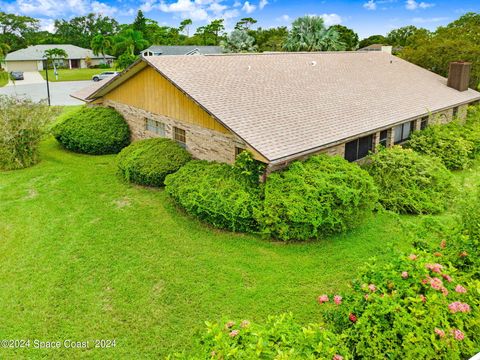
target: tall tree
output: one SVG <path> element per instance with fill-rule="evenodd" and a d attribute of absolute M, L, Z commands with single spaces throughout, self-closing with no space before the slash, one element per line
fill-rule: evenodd
<path fill-rule="evenodd" d="M 5 43 L 0 43 L 0 59 L 4 59 L 10 50 L 11 49 L 9 45 Z"/>
<path fill-rule="evenodd" d="M 138 10 L 136 17 L 132 25 L 132 28 L 137 31 L 141 32 L 143 35 L 144 36 L 146 35 L 147 25 L 147 20 L 144 15 L 142 11 L 143 10 Z"/>
<path fill-rule="evenodd" d="M 90 46 L 92 40 L 97 34 L 101 34 L 105 36 L 111 36 L 116 34 L 119 30 L 120 26 L 116 20 L 107 16 L 97 15 L 91 13 L 85 16 L 75 17 L 70 20 L 55 20 L 55 26 L 56 30 L 55 35 L 60 38 L 65 42 L 71 44 L 86 48 Z"/>
<path fill-rule="evenodd" d="M 231 53 L 254 52 L 258 49 L 254 44 L 255 40 L 256 39 L 251 36 L 244 30 L 235 29 L 228 35 L 226 40 L 221 43 L 222 46 L 225 52 Z"/>
<path fill-rule="evenodd" d="M 58 75 L 56 65 L 57 67 L 55 60 L 60 60 L 67 59 L 68 55 L 65 51 L 65 50 L 58 48 L 51 48 L 53 49 L 48 49 L 44 52 L 43 56 L 46 60 L 46 71 L 48 71 L 48 67 L 49 61 L 52 62 L 54 70 L 55 77 L 56 77 L 58 81 Z"/>
<path fill-rule="evenodd" d="M 39 20 L 26 16 L 20 16 L 13 14 L 9 14 L 4 12 L 0 12 L 0 43 L 6 43 L 11 49 L 13 51 L 26 47 L 29 43 L 28 38 L 29 40 L 30 35 L 39 30 Z"/>
<path fill-rule="evenodd" d="M 345 44 L 345 50 L 353 51 L 358 49 L 359 41 L 359 37 L 357 33 L 353 30 L 342 25 L 334 25 L 329 28 L 334 30 L 339 34 L 339 38 L 342 43 Z"/>
<path fill-rule="evenodd" d="M 246 31 L 250 30 L 250 27 L 258 22 L 257 21 L 257 20 L 251 17 L 242 18 L 242 19 L 236 23 L 235 28 L 235 29 L 240 30 L 244 30 Z"/>
<path fill-rule="evenodd" d="M 412 25 L 392 30 L 388 33 L 386 38 L 389 45 L 399 47 L 403 47 L 409 45 L 412 41 L 412 39 L 420 34 L 427 34 L 430 32 L 427 30 L 422 28 L 418 28 Z"/>
<path fill-rule="evenodd" d="M 184 32 L 182 31 L 186 30 L 186 36 L 189 37 L 189 28 L 193 23 L 191 19 L 185 19 L 180 23 L 179 32 Z"/>
<path fill-rule="evenodd" d="M 209 25 L 206 26 L 206 32 L 212 34 L 214 39 L 214 43 L 215 45 L 219 45 L 220 33 L 225 30 L 224 21 L 224 19 L 215 19 L 217 20 L 212 20 Z"/>
<path fill-rule="evenodd" d="M 127 28 L 127 29 L 118 34 L 114 41 L 115 41 L 114 47 L 117 54 L 120 53 L 127 53 L 133 56 L 133 55 L 138 54 L 141 50 L 145 49 L 149 45 L 148 41 L 144 39 L 142 33 L 138 31 L 131 28 Z"/>
<path fill-rule="evenodd" d="M 285 42 L 284 47 L 287 51 L 330 51 L 345 50 L 346 46 L 340 41 L 340 37 L 338 33 L 335 29 L 326 29 L 323 18 L 316 16 L 305 16 L 297 19 L 292 23 L 292 28 Z"/>
<path fill-rule="evenodd" d="M 103 57 L 105 65 L 107 63 L 106 59 L 106 55 L 111 49 L 112 51 L 113 42 L 111 37 L 102 35 L 103 34 L 98 34 L 92 39 L 91 44 L 91 48 L 94 54 L 97 55 L 101 54 Z"/>
<path fill-rule="evenodd" d="M 361 40 L 359 44 L 359 48 L 362 48 L 367 47 L 374 44 L 378 44 L 387 45 L 388 43 L 388 41 L 385 36 L 381 35 L 373 35 L 369 37 Z"/>
<path fill-rule="evenodd" d="M 201 26 L 196 29 L 195 37 L 196 36 L 202 39 L 203 41 L 203 45 L 207 45 L 207 41 L 208 35 L 207 27 L 205 26 Z"/>
<path fill-rule="evenodd" d="M 257 29 L 248 31 L 249 35 L 255 38 L 255 43 L 258 47 L 258 51 L 280 51 L 283 49 L 283 45 L 288 35 L 288 29 L 285 27 L 271 28 L 267 29 L 263 29 L 260 27 Z"/>

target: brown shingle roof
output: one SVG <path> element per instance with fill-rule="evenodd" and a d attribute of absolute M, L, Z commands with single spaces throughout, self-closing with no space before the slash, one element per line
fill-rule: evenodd
<path fill-rule="evenodd" d="M 480 93 L 472 90 L 460 92 L 446 86 L 446 79 L 433 73 L 386 53 L 378 52 L 329 52 L 323 53 L 288 53 L 210 56 L 194 57 L 149 57 L 145 60 L 154 67 L 235 133 L 268 159 L 274 161 L 323 147 L 364 133 L 394 125 L 425 114 L 480 99 Z M 101 88 L 93 97 L 103 96 Z"/>

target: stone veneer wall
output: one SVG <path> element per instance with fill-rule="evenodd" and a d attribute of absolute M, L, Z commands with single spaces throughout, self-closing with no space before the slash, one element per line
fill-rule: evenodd
<path fill-rule="evenodd" d="M 186 147 L 193 157 L 202 160 L 223 162 L 232 164 L 235 160 L 235 147 L 246 148 L 246 144 L 242 140 L 235 136 L 221 133 L 216 131 L 173 119 L 160 115 L 151 113 L 147 111 L 127 105 L 109 100 L 105 100 L 102 105 L 108 107 L 114 108 L 124 116 L 130 128 L 132 136 L 132 140 L 136 140 L 157 137 L 158 135 L 149 131 L 145 130 L 145 120 L 149 119 L 161 122 L 165 125 L 165 137 L 173 140 L 173 126 L 185 130 L 186 134 Z"/>

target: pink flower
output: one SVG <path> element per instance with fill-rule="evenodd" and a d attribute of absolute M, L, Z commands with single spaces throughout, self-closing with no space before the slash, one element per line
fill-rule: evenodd
<path fill-rule="evenodd" d="M 239 334 L 239 330 L 234 330 L 230 332 L 229 335 L 229 336 L 233 338 L 234 337 L 235 337 Z"/>
<path fill-rule="evenodd" d="M 443 249 L 445 249 L 447 244 L 446 241 L 447 240 L 442 240 L 440 244 L 440 247 Z"/>
<path fill-rule="evenodd" d="M 327 295 L 323 295 L 319 296 L 317 300 L 319 304 L 322 304 L 329 301 L 329 299 Z"/>
<path fill-rule="evenodd" d="M 443 287 L 442 287 L 441 291 L 442 293 L 445 297 L 448 296 L 449 291 L 448 290 L 447 288 Z"/>
<path fill-rule="evenodd" d="M 343 360 L 344 358 L 340 355 L 337 354 L 333 356 L 332 360 Z"/>
<path fill-rule="evenodd" d="M 375 292 L 377 289 L 375 285 L 374 284 L 370 284 L 369 286 L 368 284 L 368 288 L 371 292 Z"/>
<path fill-rule="evenodd" d="M 434 278 L 430 279 L 430 284 L 433 289 L 437 290 L 441 290 L 443 287 L 443 283 L 441 279 L 437 278 Z"/>
<path fill-rule="evenodd" d="M 438 264 L 426 264 L 425 267 L 430 270 L 437 273 L 441 273 L 441 271 L 443 268 L 443 266 L 442 265 L 437 263 Z"/>
<path fill-rule="evenodd" d="M 460 302 L 456 301 L 458 302 L 454 302 L 448 305 L 449 310 L 453 313 L 459 312 L 466 313 L 471 311 L 471 309 L 469 305 L 465 303 Z"/>
<path fill-rule="evenodd" d="M 418 256 L 414 254 L 410 254 L 408 258 L 411 260 L 415 261 L 418 257 Z"/>
<path fill-rule="evenodd" d="M 422 284 L 426 284 L 430 281 L 427 277 L 427 279 L 423 279 L 422 282 Z"/>
<path fill-rule="evenodd" d="M 420 294 L 419 297 L 421 298 L 422 302 L 424 302 L 425 304 L 426 300 L 426 297 L 422 294 Z"/>
<path fill-rule="evenodd" d="M 365 294 L 364 296 L 365 300 L 368 300 L 369 298 L 369 294 Z"/>
<path fill-rule="evenodd" d="M 242 327 L 240 328 L 245 328 L 249 326 L 250 324 L 251 323 L 247 320 L 243 320 L 240 325 Z"/>
<path fill-rule="evenodd" d="M 401 275 L 403 279 L 407 279 L 409 276 L 408 272 L 407 271 L 403 271 Z"/>
<path fill-rule="evenodd" d="M 451 332 L 455 339 L 460 341 L 464 339 L 464 335 L 463 332 L 457 329 L 452 329 Z"/>
<path fill-rule="evenodd" d="M 442 277 L 449 282 L 453 281 L 452 280 L 452 279 L 449 275 L 445 274 L 442 274 Z"/>
<path fill-rule="evenodd" d="M 342 302 L 342 297 L 339 295 L 335 295 L 334 298 L 334 302 L 336 305 L 340 305 Z"/>
<path fill-rule="evenodd" d="M 456 292 L 459 293 L 465 293 L 467 292 L 466 288 L 461 285 L 457 285 L 455 289 Z"/>
<path fill-rule="evenodd" d="M 232 327 L 236 324 L 234 323 L 236 322 L 230 321 L 225 324 L 225 328 L 227 328 L 227 329 Z"/>
<path fill-rule="evenodd" d="M 352 313 L 350 313 L 349 316 L 349 320 L 354 323 L 357 321 L 357 317 Z"/>
<path fill-rule="evenodd" d="M 436 330 L 434 330 L 437 335 L 441 338 L 443 338 L 445 336 L 445 332 L 443 330 L 436 328 L 434 329 Z"/>

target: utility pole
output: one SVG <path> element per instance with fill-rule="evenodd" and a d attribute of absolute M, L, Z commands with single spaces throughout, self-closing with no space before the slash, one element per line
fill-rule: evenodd
<path fill-rule="evenodd" d="M 48 57 L 46 60 L 46 78 L 47 92 L 48 102 L 48 106 L 51 106 L 50 93 L 49 85 L 48 70 Z"/>

